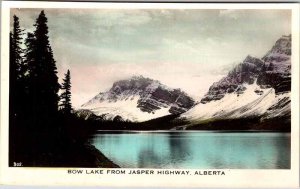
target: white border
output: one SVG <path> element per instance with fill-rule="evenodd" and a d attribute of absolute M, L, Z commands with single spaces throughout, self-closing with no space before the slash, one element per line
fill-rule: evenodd
<path fill-rule="evenodd" d="M 5 1 L 2 3 L 1 48 L 1 109 L 0 152 L 1 156 L 0 167 L 0 184 L 21 185 L 66 185 L 99 186 L 141 186 L 186 187 L 245 187 L 249 188 L 256 187 L 270 187 L 274 188 L 281 187 L 299 187 L 299 8 L 299 4 L 280 4 L 276 3 L 270 4 L 222 4 L 176 3 L 94 3 L 78 2 L 74 3 L 62 2 L 43 2 Z M 8 63 L 9 53 L 8 49 L 9 39 L 9 8 L 81 8 L 94 9 L 98 8 L 121 9 L 288 9 L 292 10 L 292 93 L 291 97 L 292 101 L 291 164 L 291 170 L 260 170 L 224 169 L 226 176 L 180 176 L 148 175 L 144 176 L 138 175 L 133 176 L 129 175 L 69 175 L 66 168 L 8 168 L 8 77 Z"/>

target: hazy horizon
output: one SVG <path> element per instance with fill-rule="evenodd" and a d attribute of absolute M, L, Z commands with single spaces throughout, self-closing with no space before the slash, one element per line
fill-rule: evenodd
<path fill-rule="evenodd" d="M 248 54 L 260 58 L 269 50 L 282 35 L 287 35 L 291 33 L 291 10 L 234 10 L 194 9 L 190 10 L 162 9 L 115 10 L 111 9 L 44 9 L 48 19 L 49 37 L 57 64 L 60 81 L 68 68 L 71 72 L 72 92 L 72 100 L 73 106 L 78 107 L 99 93 L 108 90 L 116 80 L 129 78 L 134 75 L 140 75 L 154 79 L 172 88 L 180 88 L 198 100 L 206 92 L 211 84 L 227 74 L 232 67 L 243 60 Z M 33 25 L 41 10 L 42 9 L 11 9 L 11 21 L 13 13 L 20 18 L 20 26 L 27 31 L 34 31 Z"/>

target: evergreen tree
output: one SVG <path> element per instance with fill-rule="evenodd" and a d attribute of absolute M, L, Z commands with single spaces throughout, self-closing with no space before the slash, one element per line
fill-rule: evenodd
<path fill-rule="evenodd" d="M 33 35 L 29 33 L 26 42 L 27 43 L 26 60 L 28 64 L 29 70 L 29 79 L 30 83 L 29 88 L 30 97 L 34 107 L 33 112 L 38 118 L 38 120 L 45 121 L 45 118 L 48 122 L 55 117 L 58 110 L 58 94 L 59 86 L 57 74 L 57 70 L 51 47 L 49 42 L 47 20 L 43 10 L 40 14 L 36 20 L 35 29 Z"/>
<path fill-rule="evenodd" d="M 13 17 L 14 22 L 13 24 L 12 41 L 11 46 L 12 44 L 12 50 L 11 48 L 12 56 L 12 66 L 14 70 L 16 75 L 13 76 L 17 79 L 17 80 L 21 78 L 22 78 L 22 76 L 20 72 L 21 71 L 22 57 L 22 53 L 23 51 L 21 47 L 22 41 L 22 31 L 20 27 L 19 20 L 19 19 L 15 14 Z"/>
<path fill-rule="evenodd" d="M 9 59 L 10 63 L 8 64 L 10 64 L 9 69 L 10 73 L 9 77 L 10 76 L 9 80 L 10 86 L 10 95 L 11 93 L 14 88 L 16 84 L 15 85 L 17 78 L 17 71 L 18 67 L 15 60 L 15 52 L 14 54 L 15 50 L 14 49 L 15 45 L 13 44 L 14 42 L 13 35 L 11 31 L 10 34 L 10 44 L 9 49 L 10 55 Z"/>
<path fill-rule="evenodd" d="M 27 72 L 24 74 L 28 76 L 28 77 L 33 75 L 34 74 L 33 71 L 36 70 L 35 65 L 36 67 L 35 58 L 35 52 L 34 48 L 35 38 L 33 33 L 28 32 L 25 41 L 25 46 L 26 46 L 24 58 L 24 64 L 25 64 L 27 68 Z"/>
<path fill-rule="evenodd" d="M 71 99 L 71 81 L 70 72 L 69 69 L 65 75 L 65 79 L 64 77 L 61 89 L 63 90 L 60 97 L 61 101 L 61 111 L 65 114 L 70 114 L 72 110 Z"/>
<path fill-rule="evenodd" d="M 26 100 L 24 102 L 24 108 L 28 115 L 28 120 L 29 118 L 32 123 L 34 119 L 38 119 L 34 116 L 36 111 L 36 106 L 34 105 L 35 101 L 36 92 L 33 84 L 34 80 L 33 78 L 35 78 L 34 75 L 35 73 L 32 71 L 36 70 L 35 65 L 36 67 L 35 56 L 35 49 L 34 51 L 35 45 L 35 38 L 33 33 L 28 32 L 26 37 L 25 40 L 25 45 L 26 47 L 24 51 L 24 65 L 26 65 L 26 71 L 24 71 L 24 79 L 25 89 L 24 87 L 25 92 L 25 96 Z"/>
<path fill-rule="evenodd" d="M 9 149 L 10 147 L 9 153 L 9 157 L 13 160 L 16 156 L 16 152 L 21 151 L 17 147 L 18 141 L 22 141 L 21 137 L 16 136 L 20 131 L 22 127 L 21 123 L 23 122 L 24 118 L 23 107 L 22 105 L 24 89 L 22 85 L 23 85 L 22 63 L 23 61 L 22 55 L 23 51 L 21 47 L 22 41 L 22 30 L 21 30 L 18 17 L 14 15 L 13 18 L 13 25 L 12 32 L 10 32 L 9 51 L 10 55 L 9 56 L 9 73 L 10 71 L 9 78 Z M 20 140 L 15 140 L 17 138 Z"/>
<path fill-rule="evenodd" d="M 17 68 L 18 68 L 15 60 L 14 47 L 13 41 L 14 43 L 13 36 L 13 35 L 10 31 L 10 35 L 9 52 L 10 52 L 9 59 L 9 63 L 10 61 L 9 66 L 10 64 L 9 69 L 10 75 L 9 79 L 9 83 L 10 87 L 9 86 L 10 94 L 11 96 L 12 92 L 16 85 L 17 75 Z"/>
<path fill-rule="evenodd" d="M 17 118 L 20 114 L 22 112 L 21 108 L 22 106 L 20 105 L 23 92 L 22 85 L 22 81 L 23 75 L 21 72 L 22 68 L 21 70 L 22 62 L 23 62 L 22 55 L 23 51 L 21 47 L 22 41 L 22 30 L 21 30 L 18 17 L 14 15 L 13 18 L 13 30 L 10 34 L 10 80 L 9 78 L 10 85 L 9 89 L 10 95 L 9 101 L 10 107 L 10 111 L 11 119 L 17 119 Z"/>

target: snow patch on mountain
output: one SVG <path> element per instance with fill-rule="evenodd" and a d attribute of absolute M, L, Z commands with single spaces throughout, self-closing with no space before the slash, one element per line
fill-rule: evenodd
<path fill-rule="evenodd" d="M 81 107 L 90 110 L 95 114 L 102 117 L 103 119 L 114 120 L 117 116 L 126 121 L 140 122 L 172 114 L 180 114 L 190 109 L 194 104 L 194 100 L 185 93 L 179 89 L 174 89 L 170 88 L 156 80 L 149 79 L 142 76 L 134 76 L 132 78 L 115 82 L 110 90 L 104 93 L 100 93 Z"/>
<path fill-rule="evenodd" d="M 289 119 L 291 110 L 290 103 L 291 81 L 291 35 L 287 36 L 283 36 L 277 40 L 274 46 L 268 51 L 264 57 L 260 59 L 252 56 L 247 56 L 244 61 L 236 66 L 224 77 L 220 80 L 212 84 L 208 91 L 197 105 L 196 105 L 188 111 L 181 115 L 181 117 L 191 121 L 199 121 L 209 119 L 229 119 L 261 117 L 261 120 L 282 117 Z"/>
<path fill-rule="evenodd" d="M 195 106 L 187 112 L 181 115 L 182 118 L 185 118 L 191 121 L 203 120 L 212 119 L 232 119 L 254 117 L 264 116 L 266 119 L 277 116 L 287 114 L 284 111 L 288 111 L 288 106 L 283 106 L 283 110 L 276 109 L 276 111 L 272 111 L 271 108 L 275 106 L 283 99 L 290 99 L 290 93 L 275 94 L 275 90 L 273 88 L 263 89 L 255 83 L 253 84 L 245 84 L 246 90 L 241 94 L 233 93 L 224 95 L 224 98 L 204 104 L 200 103 Z"/>
<path fill-rule="evenodd" d="M 88 108 L 97 115 L 101 115 L 105 120 L 112 120 L 117 116 L 121 116 L 122 119 L 126 119 L 123 121 L 128 121 L 141 122 L 171 114 L 169 113 L 170 106 L 166 106 L 154 112 L 150 113 L 141 111 L 138 107 L 137 109 L 139 97 L 141 96 L 135 95 L 137 96 L 131 96 L 130 99 L 123 98 L 122 100 L 114 101 L 116 102 L 103 101 L 92 105 L 85 108 Z"/>

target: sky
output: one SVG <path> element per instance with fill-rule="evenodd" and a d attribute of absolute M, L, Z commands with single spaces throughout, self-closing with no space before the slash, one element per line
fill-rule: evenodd
<path fill-rule="evenodd" d="M 70 68 L 72 87 L 72 103 L 75 108 L 86 102 L 99 93 L 109 90 L 114 82 L 121 79 L 127 79 L 135 75 L 142 75 L 157 80 L 172 88 L 180 88 L 198 100 L 207 92 L 210 85 L 225 76 L 233 66 L 243 61 L 248 54 L 260 58 L 269 50 L 282 35 L 287 35 L 291 33 L 291 10 L 253 10 L 246 9 L 242 10 L 188 9 L 103 9 L 44 9 L 48 22 L 50 44 L 53 50 L 58 70 L 58 74 L 61 82 L 65 72 Z M 12 15 L 17 15 L 20 19 L 20 25 L 26 32 L 34 31 L 33 25 L 41 10 L 42 9 L 11 9 L 11 26 L 12 24 Z"/>

